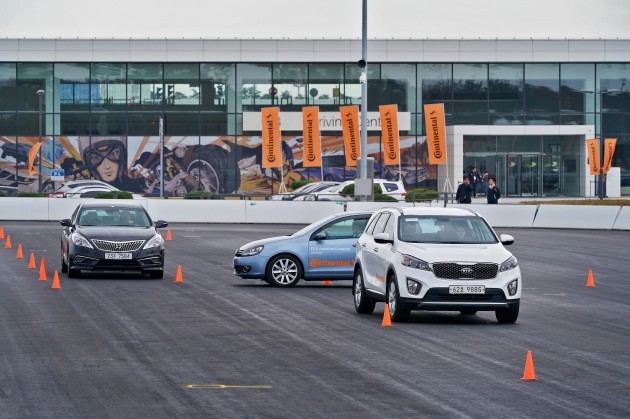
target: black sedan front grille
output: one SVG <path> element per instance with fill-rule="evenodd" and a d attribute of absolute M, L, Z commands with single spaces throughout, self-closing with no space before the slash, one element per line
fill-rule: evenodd
<path fill-rule="evenodd" d="M 92 240 L 95 246 L 100 250 L 108 252 L 133 252 L 138 250 L 144 244 L 144 240 L 140 240 L 120 242 L 109 241 L 99 240 Z"/>
<path fill-rule="evenodd" d="M 456 263 L 434 263 L 432 266 L 435 276 L 440 279 L 459 280 L 484 280 L 496 278 L 498 271 L 498 265 L 490 263 L 464 264 Z"/>

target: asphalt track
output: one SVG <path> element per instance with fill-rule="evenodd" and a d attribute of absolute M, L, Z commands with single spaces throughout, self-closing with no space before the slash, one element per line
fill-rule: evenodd
<path fill-rule="evenodd" d="M 275 289 L 262 282 L 233 277 L 231 262 L 236 247 L 250 240 L 297 231 L 298 226 L 171 224 L 172 240 L 167 242 L 167 270 L 162 281 L 129 275 L 115 276 L 104 274 L 71 279 L 60 273 L 60 289 L 52 290 L 54 270 L 60 268 L 60 226 L 56 222 L 0 222 L 13 248 L 0 247 L 0 418 L 361 418 L 404 417 L 429 418 L 579 418 L 628 417 L 630 413 L 630 304 L 628 232 L 606 231 L 499 229 L 515 236 L 517 242 L 509 248 L 519 260 L 524 277 L 524 292 L 517 324 L 499 325 L 491 312 L 466 317 L 455 313 L 413 313 L 410 323 L 381 327 L 383 304 L 371 315 L 360 315 L 354 312 L 349 280 L 325 284 L 301 282 L 295 289 Z M 536 380 L 522 380 L 527 351 L 532 353 Z M 39 280 L 41 258 L 45 258 L 47 281 Z M 593 271 L 595 287 L 586 287 L 588 270 Z M 27 269 L 31 251 L 35 255 L 37 269 Z M 177 266 L 181 266 L 182 282 L 175 282 Z M 17 259 L 18 243 L 23 247 L 24 259 Z"/>

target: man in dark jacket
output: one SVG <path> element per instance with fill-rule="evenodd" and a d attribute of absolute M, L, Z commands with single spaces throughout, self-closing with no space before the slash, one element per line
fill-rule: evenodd
<path fill-rule="evenodd" d="M 490 204 L 498 204 L 498 201 L 501 195 L 499 190 L 497 186 L 496 185 L 496 178 L 494 177 L 489 176 L 488 178 L 488 182 L 487 203 Z"/>
<path fill-rule="evenodd" d="M 470 181 L 468 177 L 464 175 L 463 182 L 458 187 L 455 198 L 458 203 L 462 203 L 471 204 L 471 199 L 472 189 L 470 185 Z"/>

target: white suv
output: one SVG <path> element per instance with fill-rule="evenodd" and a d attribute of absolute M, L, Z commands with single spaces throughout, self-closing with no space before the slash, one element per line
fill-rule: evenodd
<path fill-rule="evenodd" d="M 355 180 L 349 180 L 332 187 L 332 188 L 310 194 L 310 198 L 303 200 L 315 200 L 326 201 L 337 200 L 342 201 L 352 200 L 352 197 L 342 197 L 340 194 L 347 185 L 355 184 Z M 399 201 L 405 201 L 406 194 L 406 190 L 402 181 L 389 180 L 383 179 L 373 179 L 373 184 L 379 186 L 383 194 L 392 196 Z"/>
<path fill-rule="evenodd" d="M 426 207 L 407 208 L 383 208 L 372 215 L 364 232 L 358 240 L 354 272 L 353 290 L 355 310 L 359 313 L 368 314 L 373 312 L 376 302 L 387 302 L 392 322 L 403 322 L 408 320 L 411 310 L 459 311 L 462 315 L 471 315 L 479 311 L 494 311 L 499 323 L 514 323 L 518 318 L 522 284 L 521 274 L 517 259 L 503 246 L 512 244 L 515 240 L 511 235 L 503 234 L 499 237 L 480 215 L 467 209 Z"/>

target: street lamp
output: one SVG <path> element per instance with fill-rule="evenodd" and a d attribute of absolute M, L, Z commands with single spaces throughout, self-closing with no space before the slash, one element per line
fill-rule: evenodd
<path fill-rule="evenodd" d="M 588 93 L 596 95 L 599 95 L 599 119 L 600 123 L 599 130 L 600 162 L 599 173 L 598 177 L 597 186 L 597 194 L 600 200 L 601 199 L 605 198 L 605 176 L 603 172 L 604 145 L 603 122 L 603 96 L 607 94 L 616 94 L 622 91 L 619 89 L 610 89 L 600 90 L 600 91 L 584 89 L 580 91 L 583 93 Z"/>
<path fill-rule="evenodd" d="M 39 165 L 38 174 L 38 190 L 41 194 L 42 190 L 42 177 L 41 173 L 42 165 L 41 151 L 42 133 L 42 111 L 44 90 L 39 89 L 37 92 L 39 103 L 39 137 L 40 149 L 39 154 L 40 152 L 39 162 L 38 167 Z"/>

